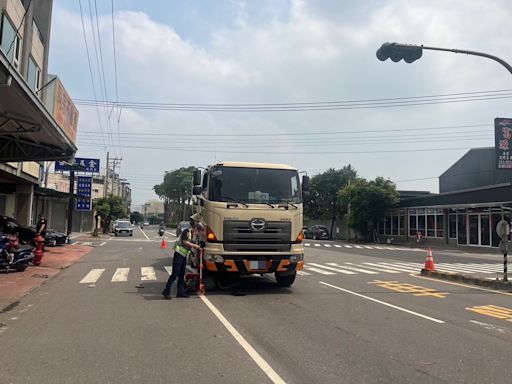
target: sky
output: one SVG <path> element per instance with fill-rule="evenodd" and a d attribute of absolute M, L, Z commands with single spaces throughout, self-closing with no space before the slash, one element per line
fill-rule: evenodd
<path fill-rule="evenodd" d="M 378 176 L 389 178 L 397 184 L 397 189 L 438 191 L 438 176 L 471 148 L 494 145 L 494 117 L 511 117 L 512 78 L 506 69 L 492 60 L 474 56 L 424 50 L 422 58 L 412 64 L 377 60 L 376 51 L 384 41 L 480 51 L 498 56 L 511 63 L 512 3 L 508 0 L 454 0 L 450 1 L 382 0 L 341 1 L 315 0 L 214 0 L 150 0 L 54 0 L 50 48 L 49 71 L 59 76 L 79 107 L 78 157 L 100 158 L 105 165 L 106 151 L 113 157 L 122 158 L 120 172 L 131 184 L 134 206 L 157 197 L 151 188 L 162 181 L 164 172 L 191 165 L 204 167 L 218 161 L 252 161 L 290 164 L 311 175 L 350 164 L 363 177 L 372 179 Z M 174 110 L 86 105 L 78 100 L 174 104 Z M 315 103 L 344 102 L 341 109 L 338 104 L 318 104 L 306 111 L 297 103 Z M 414 102 L 425 96 L 435 96 L 430 104 Z M 380 99 L 394 99 L 394 106 L 384 103 Z M 479 93 L 488 91 L 505 91 L 500 93 Z M 242 105 L 244 111 L 232 111 Z"/>

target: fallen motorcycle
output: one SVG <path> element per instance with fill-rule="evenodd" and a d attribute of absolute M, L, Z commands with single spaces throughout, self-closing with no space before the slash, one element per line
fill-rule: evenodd
<path fill-rule="evenodd" d="M 9 270 L 13 269 L 20 272 L 25 270 L 34 257 L 34 246 L 30 245 L 20 245 L 18 237 L 14 235 L 6 234 L 0 234 L 0 269 L 9 272 Z"/>

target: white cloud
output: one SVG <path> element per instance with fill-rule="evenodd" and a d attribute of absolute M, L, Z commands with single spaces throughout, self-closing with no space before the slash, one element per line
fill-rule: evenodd
<path fill-rule="evenodd" d="M 512 17 L 512 5 L 507 1 L 418 1 L 410 0 L 357 2 L 347 6 L 346 2 L 319 2 L 294 0 L 288 4 L 287 17 L 270 17 L 267 22 L 253 22 L 255 16 L 245 2 L 233 2 L 235 22 L 211 31 L 210 44 L 200 45 L 183 37 L 171 26 L 160 23 L 144 12 L 120 11 L 116 14 L 116 25 L 120 94 L 122 100 L 179 102 L 234 103 L 341 100 L 420 95 L 507 88 L 511 77 L 499 65 L 481 58 L 425 51 L 422 59 L 413 64 L 378 62 L 374 52 L 386 40 L 454 48 L 475 49 L 497 54 L 512 63 L 508 47 L 512 37 L 508 24 Z M 293 132 L 422 127 L 489 122 L 496 116 L 508 114 L 510 102 L 495 101 L 421 107 L 321 112 L 239 114 L 136 111 L 123 110 L 121 122 L 122 132 L 180 132 L 184 135 L 198 136 L 202 133 L 265 132 Z M 204 165 L 216 159 L 261 160 L 288 162 L 306 169 L 319 169 L 351 163 L 364 176 L 384 175 L 397 179 L 435 176 L 443 171 L 464 151 L 441 153 L 399 153 L 390 155 L 260 156 L 256 154 L 219 154 L 189 155 L 172 151 L 171 139 L 168 153 L 124 148 L 125 168 L 132 174 L 158 174 L 166 170 L 190 164 Z M 52 60 L 74 97 L 91 98 L 90 84 L 79 16 L 56 6 L 53 22 Z M 113 98 L 110 15 L 99 18 L 110 94 Z M 81 108 L 81 130 L 97 130 L 97 118 L 93 109 Z M 436 187 L 434 182 L 399 185 L 405 188 Z M 380 148 L 418 148 L 419 144 L 381 145 Z M 136 201 L 140 202 L 150 192 L 135 189 Z M 355 145 L 336 150 L 361 150 L 377 148 Z M 299 147 L 300 151 L 322 151 L 329 147 Z M 448 143 L 448 147 L 481 144 L 480 142 Z M 298 150 L 282 143 L 275 148 Z M 271 3 L 265 3 L 265 14 L 272 14 L 269 9 Z M 272 148 L 272 135 L 267 144 Z"/>

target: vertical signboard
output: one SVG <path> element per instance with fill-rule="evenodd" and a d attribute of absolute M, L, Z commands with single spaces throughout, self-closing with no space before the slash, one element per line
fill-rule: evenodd
<path fill-rule="evenodd" d="M 93 180 L 92 176 L 77 176 L 77 190 L 76 211 L 92 211 L 92 188 Z"/>
<path fill-rule="evenodd" d="M 512 169 L 512 119 L 504 118 L 495 118 L 495 153 L 496 169 Z"/>

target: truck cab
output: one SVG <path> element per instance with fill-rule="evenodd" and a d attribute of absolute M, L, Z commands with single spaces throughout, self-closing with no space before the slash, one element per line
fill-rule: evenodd
<path fill-rule="evenodd" d="M 302 270 L 304 264 L 303 229 L 303 202 L 308 196 L 309 178 L 304 176 L 301 184 L 297 168 L 282 164 L 222 162 L 194 172 L 194 182 L 193 193 L 195 197 L 196 211 L 200 213 L 206 228 L 206 244 L 204 252 L 204 264 L 208 273 L 220 275 L 231 274 L 261 274 L 274 273 L 278 284 L 289 287 L 294 281 L 297 271 Z"/>

